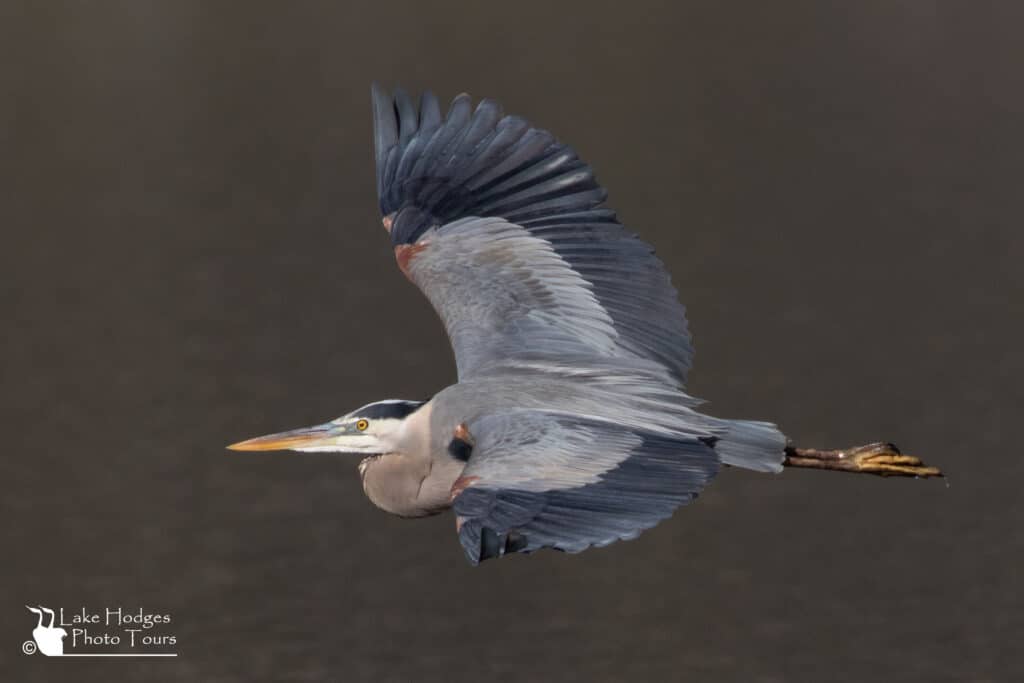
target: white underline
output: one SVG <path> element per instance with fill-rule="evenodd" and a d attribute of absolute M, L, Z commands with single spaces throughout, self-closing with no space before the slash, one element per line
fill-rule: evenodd
<path fill-rule="evenodd" d="M 70 657 L 174 657 L 178 656 L 177 653 L 163 654 L 164 653 L 156 654 L 150 654 L 140 653 L 136 654 L 132 653 L 67 653 L 57 656 Z"/>

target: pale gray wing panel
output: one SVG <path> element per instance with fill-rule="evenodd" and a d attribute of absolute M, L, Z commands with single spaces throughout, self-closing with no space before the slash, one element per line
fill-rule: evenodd
<path fill-rule="evenodd" d="M 513 358 L 615 356 L 619 336 L 606 310 L 596 300 L 589 284 L 558 255 L 547 241 L 535 237 L 523 228 L 499 218 L 464 219 L 428 232 L 410 250 L 404 266 L 409 278 L 424 292 L 441 318 L 451 340 L 460 379 L 468 378 L 494 363 Z"/>
<path fill-rule="evenodd" d="M 453 506 L 459 528 L 459 540 L 471 564 L 512 552 L 531 552 L 545 547 L 574 552 L 634 537 L 671 515 L 676 508 L 692 500 L 717 473 L 720 462 L 708 443 L 697 438 L 673 437 L 579 415 L 536 411 L 522 411 L 480 418 L 468 426 L 474 441 L 471 458 L 456 488 Z"/>
<path fill-rule="evenodd" d="M 524 221 L 524 227 L 534 235 L 550 242 L 557 253 L 592 286 L 595 297 L 608 312 L 620 334 L 619 348 L 637 357 L 653 360 L 670 370 L 679 382 L 683 383 L 692 362 L 693 349 L 683 306 L 679 303 L 676 291 L 666 270 L 649 245 L 621 228 L 613 217 L 604 217 L 588 212 L 582 216 L 562 215 Z"/>
<path fill-rule="evenodd" d="M 503 114 L 499 104 L 485 99 L 474 108 L 468 95 L 457 95 L 443 120 L 436 99 L 427 92 L 417 109 L 411 98 L 398 89 L 392 95 L 375 86 L 372 91 L 378 192 L 382 214 L 391 218 L 391 236 L 395 245 L 415 244 L 428 230 L 468 217 L 501 217 L 548 242 L 553 250 L 590 285 L 590 291 L 607 313 L 618 336 L 615 352 L 619 357 L 636 357 L 656 361 L 668 370 L 675 384 L 683 385 L 692 362 L 693 349 L 683 307 L 665 269 L 650 247 L 624 228 L 611 210 L 602 206 L 607 194 L 597 181 L 591 168 L 568 146 L 520 118 Z"/>

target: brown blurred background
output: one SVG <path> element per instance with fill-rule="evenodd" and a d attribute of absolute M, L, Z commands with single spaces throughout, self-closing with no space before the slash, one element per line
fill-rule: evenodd
<path fill-rule="evenodd" d="M 331 3 L 122 2 L 4 3 L 0 8 L 0 347 L 4 454 L 0 463 L 0 680 L 323 681 L 1011 681 L 1024 679 L 1022 452 L 1015 428 L 1024 396 L 1022 233 L 1024 14 L 1018 3 L 895 2 L 703 3 Z M 571 556 L 548 552 L 468 567 L 448 515 L 411 523 L 378 512 L 362 495 L 354 457 L 228 454 L 225 443 L 331 418 L 374 399 L 427 397 L 455 378 L 449 348 L 435 314 L 396 269 L 376 211 L 368 86 L 373 80 L 450 97 L 462 90 L 493 97 L 569 142 L 594 166 L 625 223 L 656 246 L 688 306 L 698 357 L 690 388 L 718 416 L 773 419 L 800 445 L 841 446 L 888 438 L 948 470 L 948 484 L 800 472 L 774 477 L 727 470 L 696 503 L 635 541 Z M 35 622 L 25 603 L 66 607 L 118 605 L 173 615 L 178 659 L 53 660 L 19 651 Z"/>

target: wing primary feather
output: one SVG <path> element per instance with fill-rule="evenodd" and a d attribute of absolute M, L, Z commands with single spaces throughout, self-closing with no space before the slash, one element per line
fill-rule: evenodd
<path fill-rule="evenodd" d="M 439 104 L 435 95 L 430 91 L 424 91 L 421 96 L 420 107 L 419 130 L 423 132 L 430 132 L 439 127 L 442 122 Z"/>
<path fill-rule="evenodd" d="M 392 151 L 398 139 L 393 105 L 391 99 L 378 84 L 374 83 L 371 87 L 371 95 L 373 110 L 374 140 L 378 188 L 378 196 L 382 196 L 386 190 L 386 184 L 384 184 L 384 170 L 388 153 Z"/>
<path fill-rule="evenodd" d="M 394 97 L 394 105 L 399 127 L 399 141 L 404 142 L 414 135 L 417 130 L 419 117 L 414 104 L 409 95 L 402 88 L 396 88 L 393 93 Z"/>

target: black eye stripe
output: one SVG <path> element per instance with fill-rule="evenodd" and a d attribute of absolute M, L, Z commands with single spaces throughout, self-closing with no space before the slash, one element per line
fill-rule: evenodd
<path fill-rule="evenodd" d="M 412 401 L 395 401 L 393 402 L 384 402 L 367 405 L 356 412 L 353 416 L 357 418 L 378 419 L 403 419 L 421 407 L 424 402 Z"/>

